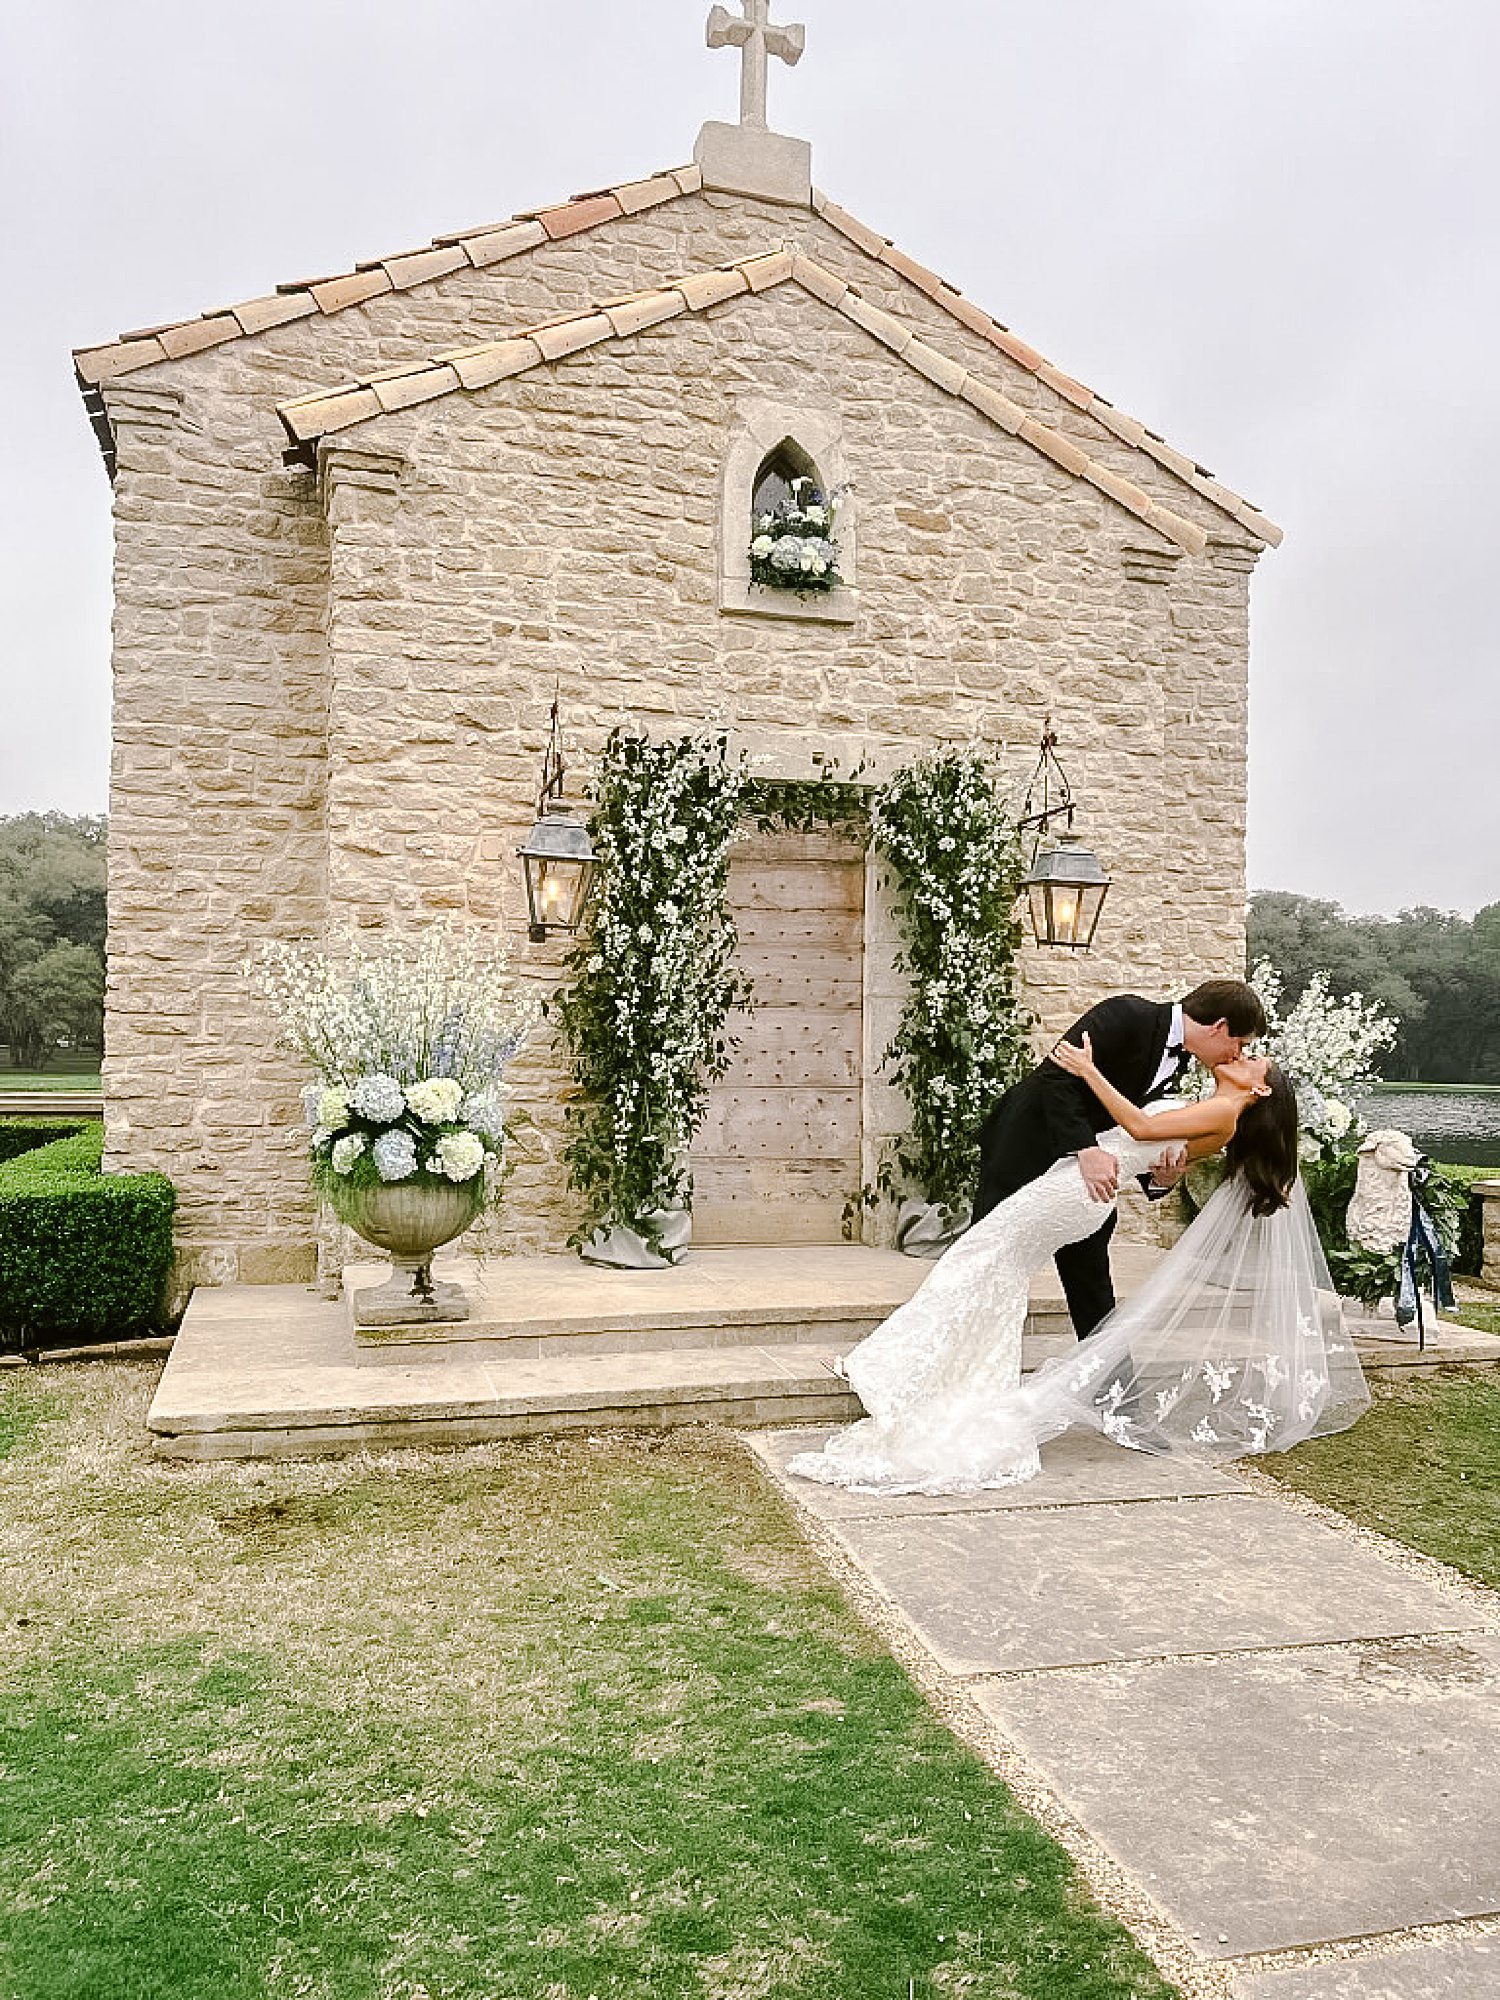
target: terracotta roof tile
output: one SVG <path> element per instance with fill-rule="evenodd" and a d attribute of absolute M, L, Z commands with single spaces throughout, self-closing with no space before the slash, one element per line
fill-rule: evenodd
<path fill-rule="evenodd" d="M 687 310 L 687 302 L 678 291 L 668 290 L 640 294 L 628 299 L 611 302 L 604 309 L 617 336 L 627 336 Z"/>
<path fill-rule="evenodd" d="M 428 246 L 359 262 L 352 271 L 278 285 L 275 298 L 302 303 L 278 311 L 272 299 L 256 300 L 230 312 L 132 330 L 115 340 L 74 351 L 79 383 L 85 387 L 211 347 L 224 340 L 250 336 L 316 309 L 328 315 L 389 292 L 433 281 L 465 267 L 482 268 L 525 251 L 696 192 L 702 185 L 701 171 L 694 165 L 675 169 L 470 231 L 434 238 Z"/>
<path fill-rule="evenodd" d="M 317 309 L 316 302 L 307 293 L 286 295 L 278 294 L 243 302 L 229 308 L 244 334 L 252 334 L 315 313 Z"/>
<path fill-rule="evenodd" d="M 970 373 L 960 391 L 960 396 L 993 422 L 1010 433 L 1018 435 L 1028 415 L 1024 407 L 997 389 Z"/>
<path fill-rule="evenodd" d="M 1096 392 L 1053 366 L 1041 353 L 967 301 L 842 207 L 814 188 L 811 206 L 833 227 L 864 252 L 915 285 L 951 315 L 1070 402 L 1100 422 L 1131 447 L 1144 452 L 1263 541 L 1274 547 L 1283 539 L 1281 530 L 1250 504 L 1143 425 L 1119 412 Z"/>
<path fill-rule="evenodd" d="M 596 226 L 602 222 L 616 218 L 623 212 L 620 203 L 612 194 L 593 196 L 581 201 L 575 201 L 550 209 L 536 212 L 535 219 L 540 222 L 550 238 L 558 240 Z"/>
<path fill-rule="evenodd" d="M 464 240 L 462 246 L 474 268 L 484 268 L 537 247 L 549 240 L 541 223 L 533 220 L 511 223 Z"/>
<path fill-rule="evenodd" d="M 934 273 L 890 244 L 881 254 L 881 261 L 931 296 L 945 289 L 943 281 Z"/>
<path fill-rule="evenodd" d="M 401 408 L 461 389 L 470 390 L 690 312 L 704 312 L 732 297 L 790 282 L 860 326 L 932 382 L 1044 455 L 1065 471 L 1088 482 L 1180 547 L 1199 554 L 1207 543 L 1206 532 L 1153 501 L 1140 487 L 1094 460 L 1077 440 L 1060 434 L 858 294 L 809 258 L 779 249 L 722 267 L 686 274 L 671 283 L 544 322 L 506 340 L 446 351 L 420 362 L 283 404 L 279 412 L 292 443 L 286 457 L 312 463 L 319 439 L 370 420 L 385 410 Z"/>
<path fill-rule="evenodd" d="M 559 359 L 600 341 L 616 337 L 614 328 L 607 314 L 600 310 L 565 318 L 542 327 L 528 329 L 528 338 L 534 342 L 544 359 L 550 361 Z"/>
<path fill-rule="evenodd" d="M 137 337 L 128 342 L 111 343 L 97 348 L 75 350 L 73 358 L 79 383 L 86 388 L 133 368 L 148 366 L 165 359 L 165 352 L 157 340 Z"/>
<path fill-rule="evenodd" d="M 168 359 L 181 359 L 228 340 L 244 337 L 238 321 L 229 313 L 182 323 L 165 329 L 159 335 L 161 348 Z"/>
<path fill-rule="evenodd" d="M 375 390 L 359 384 L 352 384 L 294 400 L 280 406 L 279 414 L 290 429 L 295 422 L 294 435 L 317 436 L 326 428 L 345 429 L 382 413 Z"/>
<path fill-rule="evenodd" d="M 679 292 L 690 309 L 696 311 L 705 310 L 731 297 L 750 289 L 748 277 L 736 266 L 693 273 L 672 282 L 671 288 Z M 785 275 L 790 276 L 790 266 Z"/>
<path fill-rule="evenodd" d="M 1040 380 L 1065 400 L 1086 411 L 1094 399 L 1093 390 L 1050 364 L 1044 364 L 1036 372 Z"/>
<path fill-rule="evenodd" d="M 793 258 L 793 275 L 802 286 L 827 304 L 838 308 L 849 288 L 845 281 L 811 259 L 799 254 Z"/>
<path fill-rule="evenodd" d="M 873 257 L 881 260 L 891 247 L 889 239 L 879 235 L 837 204 L 830 201 L 815 189 L 812 198 L 813 207 L 836 229 Z"/>
<path fill-rule="evenodd" d="M 671 175 L 664 174 L 636 183 L 623 185 L 613 191 L 623 213 L 628 215 L 677 197 L 682 190 Z"/>
<path fill-rule="evenodd" d="M 427 366 L 417 370 L 401 372 L 373 385 L 382 411 L 388 414 L 437 397 L 463 385 L 457 370 L 450 366 Z"/>
<path fill-rule="evenodd" d="M 882 309 L 873 305 L 852 287 L 847 289 L 838 307 L 843 314 L 862 327 L 898 355 L 902 355 L 915 339 L 913 330 Z"/>
<path fill-rule="evenodd" d="M 752 290 L 757 292 L 780 283 L 793 274 L 793 253 L 785 249 L 763 253 L 737 260 L 737 266 L 744 274 Z"/>
<path fill-rule="evenodd" d="M 925 376 L 951 395 L 959 395 L 968 373 L 961 365 L 922 340 L 913 338 L 903 352 L 903 358 Z"/>
<path fill-rule="evenodd" d="M 469 260 L 463 249 L 457 246 L 445 247 L 436 246 L 428 250 L 402 254 L 382 260 L 382 266 L 390 278 L 392 287 L 398 291 L 451 274 L 456 269 L 469 267 Z"/>
<path fill-rule="evenodd" d="M 1075 476 L 1086 474 L 1090 460 L 1087 452 L 1077 441 L 1051 429 L 1033 416 L 1027 416 L 1019 427 L 1018 435 L 1041 450 L 1063 469 Z"/>
<path fill-rule="evenodd" d="M 452 351 L 435 359 L 447 362 L 458 376 L 465 389 L 476 390 L 536 366 L 543 358 L 540 348 L 534 340 L 522 337 L 481 344 L 466 350 Z"/>
<path fill-rule="evenodd" d="M 318 309 L 327 315 L 393 290 L 389 276 L 382 268 L 376 268 L 313 284 L 309 289 Z"/>
<path fill-rule="evenodd" d="M 988 336 L 994 324 L 989 315 L 950 287 L 944 286 L 931 295 L 935 302 L 972 331 L 984 337 Z"/>

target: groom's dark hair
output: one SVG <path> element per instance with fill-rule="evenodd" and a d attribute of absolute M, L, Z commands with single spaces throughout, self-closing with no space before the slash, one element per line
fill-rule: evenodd
<path fill-rule="evenodd" d="M 1252 986 L 1243 981 L 1230 979 L 1212 979 L 1197 985 L 1181 1002 L 1184 1014 L 1201 1025 L 1210 1025 L 1220 1020 L 1225 1022 L 1231 1034 L 1242 1039 L 1254 1039 L 1265 1035 L 1267 1023 L 1262 1003 Z"/>

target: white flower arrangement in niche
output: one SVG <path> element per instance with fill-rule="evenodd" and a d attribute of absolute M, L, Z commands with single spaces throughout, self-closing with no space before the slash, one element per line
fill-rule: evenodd
<path fill-rule="evenodd" d="M 338 1211 L 356 1191 L 377 1185 L 482 1186 L 487 1200 L 499 1190 L 509 1126 L 503 1077 L 537 1019 L 537 1004 L 516 990 L 501 939 L 444 917 L 410 940 L 385 935 L 372 950 L 351 930 L 333 953 L 278 942 L 269 944 L 247 966 L 278 1022 L 283 1041 L 310 1064 L 318 1078 L 302 1094 L 314 1183 Z"/>
<path fill-rule="evenodd" d="M 802 593 L 830 591 L 844 583 L 838 567 L 838 545 L 834 530 L 839 503 L 847 487 L 825 494 L 806 477 L 790 481 L 791 502 L 753 517 L 749 559 L 752 582 L 766 588 Z"/>

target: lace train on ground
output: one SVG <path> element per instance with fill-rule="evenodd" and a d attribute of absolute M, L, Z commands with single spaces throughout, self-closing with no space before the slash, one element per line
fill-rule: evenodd
<path fill-rule="evenodd" d="M 849 1378 L 870 1416 L 790 1464 L 799 1476 L 862 1490 L 958 1494 L 1018 1483 L 1037 1474 L 1040 1444 L 1074 1426 L 1088 1426 L 1134 1449 L 1220 1459 L 1284 1449 L 1311 1436 L 1348 1428 L 1368 1406 L 1369 1396 L 1299 1181 L 1289 1207 L 1268 1218 L 1255 1218 L 1239 1183 L 1226 1182 L 1141 1288 L 1087 1339 L 1022 1383 L 1019 1356 L 1032 1274 L 1056 1248 L 1092 1234 L 1113 1210 L 1090 1200 L 1074 1160 L 1068 1158 L 997 1207 L 952 1247 L 917 1293 L 848 1357 Z M 1161 1147 L 1109 1132 L 1099 1142 L 1119 1154 L 1124 1173 L 1141 1171 Z"/>

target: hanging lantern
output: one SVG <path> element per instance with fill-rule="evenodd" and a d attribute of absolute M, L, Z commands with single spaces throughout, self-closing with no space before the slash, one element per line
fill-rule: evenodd
<path fill-rule="evenodd" d="M 1027 791 L 1019 826 L 1037 829 L 1031 866 L 1021 885 L 1027 893 L 1032 927 L 1038 944 L 1080 950 L 1090 949 L 1111 879 L 1096 856 L 1073 830 L 1074 801 L 1069 782 L 1056 757 L 1056 738 L 1049 715 L 1045 720 L 1040 756 Z M 1061 829 L 1052 827 L 1057 819 L 1063 822 Z"/>
<path fill-rule="evenodd" d="M 597 863 L 586 826 L 569 810 L 563 799 L 564 762 L 560 750 L 558 703 L 555 697 L 551 709 L 549 742 L 543 763 L 536 822 L 520 850 L 529 911 L 529 937 L 539 943 L 551 932 L 575 932 L 583 916 Z"/>

